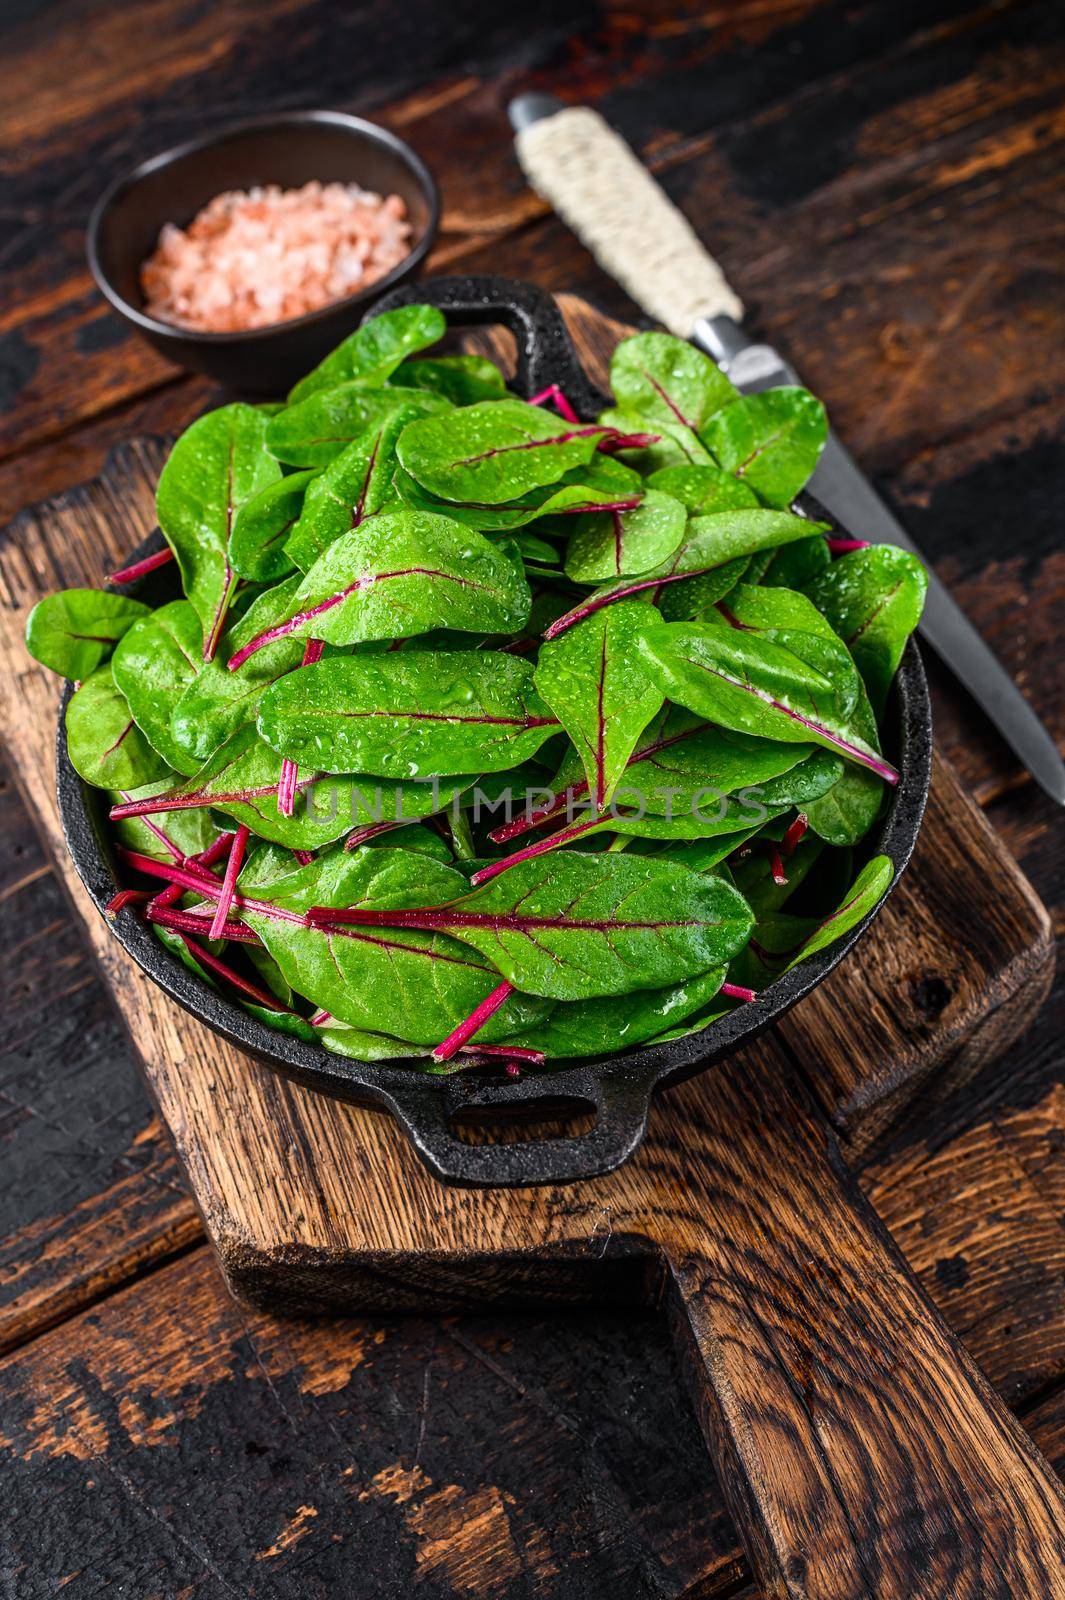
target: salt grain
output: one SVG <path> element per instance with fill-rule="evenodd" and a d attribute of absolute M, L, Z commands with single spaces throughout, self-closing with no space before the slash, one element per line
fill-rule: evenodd
<path fill-rule="evenodd" d="M 395 194 L 383 197 L 354 184 L 309 182 L 299 189 L 285 190 L 273 185 L 217 195 L 184 231 L 170 223 L 163 227 L 155 253 L 142 265 L 141 280 L 147 315 L 189 329 L 214 332 L 242 331 L 296 318 L 360 291 L 387 274 L 409 254 L 411 233 L 403 200 Z"/>

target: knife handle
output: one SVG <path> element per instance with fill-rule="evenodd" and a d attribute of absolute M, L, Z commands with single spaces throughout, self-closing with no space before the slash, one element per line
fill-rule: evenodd
<path fill-rule="evenodd" d="M 723 273 L 680 212 L 629 147 L 596 110 L 573 105 L 520 127 L 515 140 L 518 158 L 533 188 L 549 203 L 603 266 L 645 309 L 673 333 L 688 339 L 698 319 L 742 318 L 744 308 Z"/>

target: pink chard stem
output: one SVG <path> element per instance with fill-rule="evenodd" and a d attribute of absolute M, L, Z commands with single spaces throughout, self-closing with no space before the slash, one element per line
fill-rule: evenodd
<path fill-rule="evenodd" d="M 870 542 L 856 539 L 831 537 L 826 535 L 826 542 L 832 555 L 836 556 L 871 547 Z"/>
<path fill-rule="evenodd" d="M 242 864 L 250 829 L 242 823 L 233 838 L 222 886 L 211 924 L 209 936 L 212 940 L 224 937 L 223 931 L 234 896 L 237 878 Z"/>
<path fill-rule="evenodd" d="M 127 567 L 111 573 L 106 577 L 105 582 L 115 585 L 126 584 L 137 580 L 173 560 L 173 551 L 168 546 L 161 551 Z"/>
<path fill-rule="evenodd" d="M 726 997 L 750 1003 L 758 999 L 757 993 L 749 988 L 739 986 L 724 982 L 721 987 L 720 993 Z"/>
<path fill-rule="evenodd" d="M 491 863 L 473 874 L 470 880 L 471 887 L 477 887 L 493 879 L 508 869 L 526 860 L 533 859 L 581 837 L 588 832 L 603 825 L 604 818 L 598 816 L 566 828 L 518 851 L 506 858 Z"/>
<path fill-rule="evenodd" d="M 279 816 L 292 817 L 297 789 L 298 767 L 296 762 L 286 757 L 283 761 L 278 786 L 278 799 L 277 804 Z M 313 665 L 320 660 L 324 649 L 324 641 L 310 639 L 305 646 L 301 666 Z"/>
<path fill-rule="evenodd" d="M 223 979 L 251 1000 L 268 1010 L 296 1015 L 293 1009 L 284 1005 L 275 997 L 249 981 L 188 935 L 182 934 L 184 944 L 197 961 Z"/>
<path fill-rule="evenodd" d="M 207 933 L 208 938 L 212 936 L 207 930 L 205 916 L 188 911 L 155 908 L 155 901 L 146 906 L 146 917 L 150 921 L 182 933 L 189 933 L 202 937 Z M 248 925 L 237 919 L 225 922 L 220 937 L 238 942 L 260 944 L 259 938 Z"/>
<path fill-rule="evenodd" d="M 452 1033 L 433 1050 L 433 1058 L 438 1061 L 449 1060 L 481 1029 L 502 1006 L 513 992 L 513 986 L 505 980 L 496 987 Z"/>
<path fill-rule="evenodd" d="M 553 383 L 530 399 L 529 404 L 534 405 L 541 405 L 552 401 L 560 415 L 569 422 L 576 423 L 580 420 L 574 408 L 558 384 Z"/>

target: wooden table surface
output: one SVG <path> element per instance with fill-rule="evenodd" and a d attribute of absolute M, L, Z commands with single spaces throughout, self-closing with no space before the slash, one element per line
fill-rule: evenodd
<path fill-rule="evenodd" d="M 433 271 L 501 271 L 581 294 L 623 319 L 635 310 L 526 188 L 511 152 L 504 105 L 528 86 L 597 102 L 657 172 L 743 291 L 753 325 L 783 345 L 868 470 L 1059 738 L 1065 737 L 1060 668 L 1062 339 L 1062 32 L 1050 0 L 734 0 L 718 5 L 539 0 L 532 7 L 298 0 L 148 0 L 117 7 L 95 0 L 14 0 L 0 20 L 0 520 L 93 474 L 122 438 L 178 429 L 215 398 L 206 383 L 177 374 L 104 309 L 83 262 L 84 221 L 102 185 L 132 160 L 240 114 L 320 104 L 358 109 L 404 134 L 436 167 L 445 201 Z M 652 1316 L 580 1313 L 282 1324 L 228 1300 L 112 1009 L 17 793 L 0 791 L 0 933 L 6 958 L 0 1122 L 6 1180 L 0 1188 L 0 1442 L 4 1465 L 0 1595 L 206 1600 L 235 1595 L 287 1597 L 718 1597 L 747 1593 L 745 1573 L 661 1324 Z M 1065 1116 L 1060 992 L 1019 1046 L 944 1107 L 915 1115 L 863 1168 L 865 1188 L 944 1314 L 1060 1471 L 1065 1468 Z M 938 739 L 1052 909 L 1063 900 L 1059 819 L 955 683 L 933 667 Z"/>

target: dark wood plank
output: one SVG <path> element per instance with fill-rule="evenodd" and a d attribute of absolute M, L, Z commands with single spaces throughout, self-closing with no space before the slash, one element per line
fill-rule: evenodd
<path fill-rule="evenodd" d="M 0 1015 L 0 1135 L 6 1179 L 0 1190 L 0 1350 L 21 1342 L 200 1236 L 200 1226 L 175 1160 L 138 1077 L 130 1043 L 102 987 L 90 954 L 70 914 L 68 903 L 0 756 L 0 835 L 5 845 L 0 872 L 0 941 L 5 951 L 5 1004 Z"/>
<path fill-rule="evenodd" d="M 19 85 L 12 205 L 23 218 L 8 247 L 11 311 L 3 327 L 10 401 L 7 445 L 45 435 L 162 379 L 160 359 L 123 332 L 92 294 L 80 257 L 77 225 L 88 207 L 84 173 L 117 168 L 137 149 L 198 131 L 228 97 L 235 69 L 249 86 L 248 111 L 279 103 L 294 104 L 339 100 L 365 110 L 389 100 L 384 117 L 437 161 L 445 193 L 444 230 L 433 266 L 453 268 L 487 246 L 498 268 L 500 243 L 543 208 L 525 190 L 510 148 L 501 102 L 519 82 L 545 81 L 571 97 L 599 100 L 696 219 L 714 218 L 712 243 L 749 297 L 755 318 L 784 340 L 874 462 L 972 424 L 976 392 L 979 416 L 1015 414 L 1045 382 L 1048 320 L 1056 316 L 1046 244 L 1056 225 L 1049 186 L 1061 68 L 1043 45 L 1053 20 L 1048 4 L 971 8 L 908 5 L 737 6 L 729 29 L 697 12 L 660 26 L 652 8 L 538 6 L 535 33 L 518 29 L 495 8 L 464 10 L 462 26 L 442 34 L 431 7 L 419 6 L 400 62 L 389 26 L 364 17 L 355 92 L 330 7 L 304 4 L 294 30 L 288 4 L 232 8 L 203 62 L 199 14 L 184 26 L 171 6 L 157 70 L 166 94 L 145 89 L 139 28 L 160 30 L 152 7 L 139 9 L 140 25 L 123 31 L 93 15 L 101 63 L 81 97 L 67 94 L 63 55 L 49 63 L 36 96 Z M 1009 318 L 1010 336 L 990 384 L 983 351 L 1006 322 L 1004 304 L 1023 274 L 1025 316 Z M 26 51 L 8 58 L 9 75 L 42 73 L 32 35 Z M 43 217 L 69 214 L 72 226 L 45 240 Z M 930 387 L 920 377 L 938 349 L 944 378 Z M 541 240 L 542 261 L 553 251 L 550 233 Z"/>

